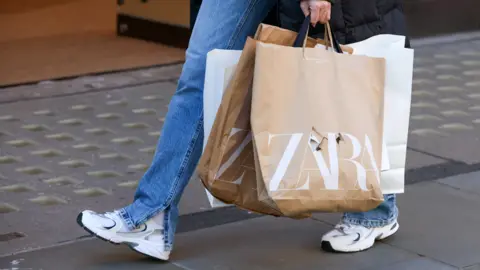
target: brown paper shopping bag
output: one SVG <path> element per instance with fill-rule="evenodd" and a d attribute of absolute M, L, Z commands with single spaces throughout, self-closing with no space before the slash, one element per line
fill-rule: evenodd
<path fill-rule="evenodd" d="M 303 48 L 295 48 L 258 42 L 256 53 L 252 100 L 251 121 L 258 163 L 257 171 L 262 175 L 256 179 L 264 183 L 258 185 L 259 199 L 269 201 L 273 200 L 278 209 L 287 216 L 313 212 L 366 211 L 376 207 L 383 201 L 383 196 L 379 185 L 382 143 L 383 117 L 383 97 L 385 64 L 384 59 L 342 54 L 321 49 Z"/>
<path fill-rule="evenodd" d="M 262 24 L 259 27 L 254 39 L 249 38 L 247 41 L 233 75 L 224 94 L 203 154 L 197 169 L 197 173 L 205 186 L 213 196 L 226 203 L 232 204 L 259 213 L 277 216 L 283 216 L 282 212 L 277 209 L 273 201 L 265 199 L 261 202 L 258 198 L 257 185 L 250 120 L 252 86 L 255 61 L 256 41 L 286 45 L 292 45 L 298 35 L 294 32 L 269 25 Z M 308 46 L 313 48 L 318 42 L 309 38 Z M 309 215 L 301 215 L 294 218 L 306 217 Z"/>

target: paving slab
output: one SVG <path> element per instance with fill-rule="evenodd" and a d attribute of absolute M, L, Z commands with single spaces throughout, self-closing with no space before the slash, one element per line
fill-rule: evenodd
<path fill-rule="evenodd" d="M 409 260 L 398 263 L 391 265 L 371 268 L 371 270 L 458 270 L 458 268 L 436 261 L 426 258 L 418 258 Z"/>
<path fill-rule="evenodd" d="M 386 267 L 377 269 L 453 269 L 469 266 L 474 269 L 480 264 L 480 236 L 477 232 L 480 218 L 477 214 L 480 203 L 480 186 L 479 182 L 480 172 L 476 172 L 447 178 L 431 182 L 427 182 L 411 185 L 406 188 L 406 193 L 398 196 L 399 217 L 400 229 L 394 238 L 386 240 L 386 244 L 406 250 L 429 258 L 418 260 L 402 262 L 393 268 Z M 334 224 L 339 221 L 341 216 L 337 214 L 315 214 L 314 218 L 326 224 Z"/>
<path fill-rule="evenodd" d="M 5 258 L 0 258 L 0 269 L 5 269 L 12 270 L 16 269 L 21 270 L 54 270 L 59 269 L 70 270 L 81 270 L 85 269 L 92 270 L 130 270 L 134 269 L 149 270 L 178 270 L 185 269 L 169 263 L 165 263 L 146 258 L 145 256 L 138 254 L 123 246 L 115 246 L 99 240 L 89 240 L 75 243 L 74 245 L 65 245 L 52 248 Z"/>
<path fill-rule="evenodd" d="M 449 161 L 444 158 L 440 157 L 421 151 L 419 151 L 415 149 L 407 149 L 406 169 L 411 170 L 430 166 L 435 165 L 443 164 L 444 163 Z"/>
<path fill-rule="evenodd" d="M 418 254 L 455 267 L 464 267 L 480 263 L 480 235 L 477 230 L 480 223 L 480 216 L 476 214 L 480 203 L 480 198 L 478 194 L 470 193 L 435 182 L 425 182 L 408 186 L 404 195 L 399 196 L 398 205 L 400 212 L 399 221 L 400 229 L 394 238 L 384 241 L 389 245 L 413 252 Z"/>
<path fill-rule="evenodd" d="M 297 221 L 280 218 L 264 217 L 248 221 L 244 221 L 222 226 L 185 233 L 177 237 L 176 252 L 173 257 L 173 262 L 177 265 L 190 269 L 273 269 L 327 269 L 332 270 L 339 269 L 370 269 L 375 266 L 391 264 L 416 258 L 416 255 L 381 243 L 373 250 L 355 254 L 333 254 L 323 252 L 320 247 L 321 235 L 332 227 L 312 220 Z"/>
<path fill-rule="evenodd" d="M 474 193 L 480 195 L 480 172 L 474 172 L 472 173 L 464 174 L 453 177 L 449 177 L 441 180 L 438 180 L 438 183 L 441 183 L 458 189 L 465 192 Z"/>
<path fill-rule="evenodd" d="M 177 80 L 180 74 L 183 64 L 173 64 L 169 65 L 156 66 L 148 68 L 136 69 L 118 72 L 80 76 L 75 78 L 43 81 L 37 83 L 21 85 L 10 87 L 0 87 L 0 104 L 16 102 L 37 99 L 42 99 L 61 96 L 77 95 L 83 93 L 103 91 L 127 87 L 138 86 L 155 83 L 169 81 L 173 82 Z"/>
<path fill-rule="evenodd" d="M 178 269 L 222 269 L 341 269 L 388 270 L 405 269 L 438 270 L 463 269 L 473 270 L 480 265 L 480 236 L 477 232 L 480 217 L 474 214 L 480 203 L 480 195 L 449 186 L 442 180 L 411 185 L 407 187 L 406 194 L 399 196 L 400 230 L 396 235 L 379 243 L 372 249 L 365 252 L 350 254 L 334 254 L 321 251 L 320 246 L 321 236 L 330 229 L 340 218 L 339 214 L 318 214 L 312 219 L 298 221 L 282 218 L 262 217 L 216 226 L 208 225 L 196 230 L 183 232 L 177 236 L 175 251 L 172 255 L 172 265 L 158 264 L 159 269 Z M 71 266 L 64 269 L 130 269 L 150 269 L 152 262 L 137 256 L 125 247 L 116 247 L 98 240 L 85 240 L 72 244 L 0 258 L 0 266 L 5 267 L 13 262 L 23 263 L 22 267 L 35 269 L 52 269 L 47 257 L 61 258 L 59 264 Z M 458 182 L 471 179 L 460 176 Z M 62 254 L 76 254 L 70 258 Z M 211 215 L 208 220 L 216 218 Z M 31 266 L 43 266 L 37 268 Z"/>
<path fill-rule="evenodd" d="M 478 264 L 469 266 L 463 268 L 462 270 L 480 270 L 480 264 Z"/>
<path fill-rule="evenodd" d="M 442 178 L 446 175 L 454 175 L 458 174 L 458 171 L 469 171 L 473 169 L 472 166 L 465 163 L 434 155 L 421 150 L 409 148 L 407 151 L 405 179 L 405 184 L 412 184 L 425 181 L 429 181 Z"/>
<path fill-rule="evenodd" d="M 480 110 L 480 43 L 473 41 L 467 41 L 450 44 L 438 44 L 416 48 L 415 53 L 415 62 L 409 144 L 410 147 L 445 157 L 471 164 L 480 162 Z"/>
<path fill-rule="evenodd" d="M 86 234 L 75 223 L 75 214 L 84 209 L 93 209 L 99 211 L 110 211 L 131 203 L 137 183 L 151 162 L 170 97 L 175 90 L 175 84 L 167 82 L 144 85 L 122 89 L 92 92 L 87 94 L 5 104 L 0 106 L 0 213 L 2 220 L 0 224 L 0 234 L 23 236 L 6 241 L 0 241 L 0 254 L 41 246 L 47 246 L 60 242 L 77 238 Z M 187 189 L 185 198 L 180 205 L 181 215 L 211 209 L 200 181 L 192 181 Z"/>

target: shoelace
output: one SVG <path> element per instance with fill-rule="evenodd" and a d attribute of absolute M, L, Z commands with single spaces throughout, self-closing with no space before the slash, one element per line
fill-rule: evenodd
<path fill-rule="evenodd" d="M 353 225 L 344 223 L 342 223 L 337 225 L 336 225 L 335 229 L 340 232 L 344 234 L 348 234 L 348 232 L 352 230 L 354 227 Z"/>
<path fill-rule="evenodd" d="M 106 212 L 105 214 L 101 214 L 99 215 L 109 219 L 114 220 L 116 220 L 116 217 L 118 217 L 118 213 L 116 212 Z"/>

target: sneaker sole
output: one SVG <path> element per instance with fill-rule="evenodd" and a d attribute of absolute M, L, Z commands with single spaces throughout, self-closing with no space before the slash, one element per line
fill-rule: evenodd
<path fill-rule="evenodd" d="M 133 251 L 137 253 L 147 257 L 154 260 L 159 261 L 165 262 L 169 260 L 169 258 L 168 257 L 164 258 L 160 258 L 156 257 L 150 255 L 139 251 L 135 249 L 135 247 L 133 245 L 125 243 L 126 246 L 128 247 Z"/>
<path fill-rule="evenodd" d="M 135 252 L 142 255 L 155 260 L 166 261 L 168 261 L 168 258 L 158 258 L 145 253 L 139 251 L 135 249 L 136 245 L 138 245 L 130 242 L 114 242 L 95 233 L 83 225 L 82 219 L 83 217 L 83 213 L 79 213 L 76 220 L 78 225 L 91 235 L 101 240 L 109 243 L 115 245 L 125 245 Z"/>
<path fill-rule="evenodd" d="M 397 221 L 394 226 L 395 226 L 395 227 L 389 230 L 386 234 L 382 234 L 377 237 L 376 240 L 382 240 L 387 238 L 394 234 L 398 231 L 399 227 L 399 225 L 398 221 Z"/>
<path fill-rule="evenodd" d="M 349 250 L 342 250 L 334 249 L 330 242 L 328 241 L 322 241 L 321 243 L 321 247 L 324 251 L 332 253 L 353 253 L 365 251 L 371 248 L 375 243 L 377 241 L 385 239 L 389 237 L 397 232 L 399 228 L 399 226 L 398 222 L 396 222 L 395 227 L 385 233 L 382 233 L 375 238 L 372 243 L 364 246 L 358 246 L 357 248 L 353 248 Z"/>

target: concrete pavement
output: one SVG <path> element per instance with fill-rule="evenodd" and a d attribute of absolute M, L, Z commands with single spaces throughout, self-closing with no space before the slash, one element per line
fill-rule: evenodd
<path fill-rule="evenodd" d="M 327 254 L 319 250 L 320 237 L 339 220 L 336 214 L 319 214 L 313 220 L 297 221 L 252 215 L 242 211 L 228 208 L 210 211 L 199 181 L 191 181 L 181 205 L 181 226 L 172 263 L 164 264 L 146 260 L 124 247 L 112 247 L 108 244 L 85 237 L 85 232 L 76 226 L 74 216 L 82 209 L 109 210 L 126 204 L 131 200 L 135 186 L 151 159 L 170 97 L 173 93 L 180 66 L 161 67 L 11 88 L 0 89 L 0 143 L 0 269 L 211 269 L 394 269 L 480 269 L 480 241 L 477 229 L 480 220 L 476 213 L 480 203 L 480 146 L 479 142 L 480 125 L 480 42 L 475 40 L 452 43 L 430 43 L 417 47 L 411 125 L 407 163 L 407 192 L 399 198 L 401 228 L 398 234 L 369 251 L 351 255 Z"/>
<path fill-rule="evenodd" d="M 395 236 L 380 243 L 374 248 L 368 251 L 354 254 L 332 254 L 321 251 L 320 246 L 321 235 L 330 229 L 339 219 L 339 214 L 318 214 L 311 220 L 297 221 L 267 217 L 248 219 L 222 225 L 193 230 L 181 233 L 177 236 L 176 251 L 172 254 L 172 263 L 162 263 L 147 259 L 122 246 L 118 247 L 98 240 L 89 239 L 46 249 L 0 258 L 0 269 L 170 269 L 330 269 L 334 270 L 353 269 L 364 270 L 368 269 L 383 270 L 443 270 L 458 269 L 473 270 L 480 269 L 480 235 L 478 229 L 480 218 L 477 214 L 480 203 L 480 172 L 433 181 L 414 184 L 407 187 L 407 192 L 398 199 L 401 212 L 399 223 L 401 228 Z"/>

